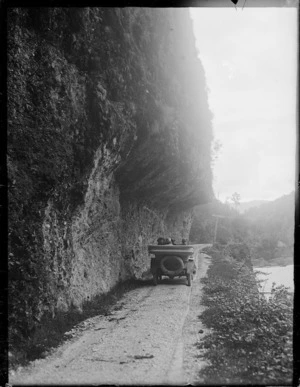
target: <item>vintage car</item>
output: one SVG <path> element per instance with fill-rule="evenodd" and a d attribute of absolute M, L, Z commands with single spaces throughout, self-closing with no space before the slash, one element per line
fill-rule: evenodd
<path fill-rule="evenodd" d="M 189 245 L 148 245 L 148 251 L 150 255 L 155 255 L 151 259 L 151 272 L 153 276 L 153 281 L 154 285 L 157 285 L 158 281 L 162 279 L 162 276 L 167 276 L 172 279 L 175 277 L 180 277 L 185 276 L 187 279 L 187 285 L 191 287 L 191 282 L 194 274 L 196 270 L 194 259 L 194 250 L 193 246 Z"/>

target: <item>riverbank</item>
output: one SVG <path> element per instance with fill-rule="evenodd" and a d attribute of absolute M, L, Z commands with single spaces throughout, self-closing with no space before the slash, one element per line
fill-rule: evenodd
<path fill-rule="evenodd" d="M 277 257 L 279 258 L 274 258 L 271 260 L 265 260 L 264 258 L 254 259 L 252 257 L 252 261 L 253 267 L 258 268 L 276 266 L 284 266 L 293 265 L 294 261 L 293 257 Z"/>
<path fill-rule="evenodd" d="M 278 287 L 267 300 L 258 291 L 258 284 L 253 271 L 231 258 L 223 255 L 221 251 L 213 249 L 208 253 L 212 259 L 212 263 L 207 273 L 207 277 L 203 279 L 204 285 L 203 303 L 207 308 L 200 317 L 202 323 L 212 332 L 198 343 L 199 359 L 205 350 L 205 359 L 209 364 L 200 372 L 205 384 L 249 384 L 284 385 L 292 383 L 293 368 L 292 349 L 293 321 L 293 299 L 285 289 Z"/>
<path fill-rule="evenodd" d="M 274 282 L 278 286 L 284 286 L 292 292 L 294 291 L 294 265 L 289 265 L 285 266 L 270 266 L 266 267 L 254 268 L 254 270 L 257 274 L 257 278 L 261 283 L 261 292 L 271 292 L 273 284 Z"/>

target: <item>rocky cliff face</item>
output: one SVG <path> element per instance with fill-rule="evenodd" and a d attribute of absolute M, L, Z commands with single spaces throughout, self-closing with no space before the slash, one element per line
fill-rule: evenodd
<path fill-rule="evenodd" d="M 55 316 L 57 311 L 66 311 L 73 307 L 80 309 L 83 302 L 109 290 L 122 279 L 139 278 L 149 269 L 148 244 L 155 243 L 158 236 L 173 236 L 179 241 L 189 234 L 192 206 L 209 201 L 212 196 L 210 158 L 210 147 L 212 138 L 211 115 L 208 106 L 204 71 L 196 53 L 191 21 L 187 10 L 128 8 L 13 8 L 8 12 L 8 140 L 10 313 L 13 334 L 27 336 L 39 322 L 42 316 Z"/>

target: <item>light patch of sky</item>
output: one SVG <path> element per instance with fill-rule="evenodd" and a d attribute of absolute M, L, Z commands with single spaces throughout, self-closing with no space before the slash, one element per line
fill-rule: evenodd
<path fill-rule="evenodd" d="M 235 192 L 239 192 L 242 201 L 261 199 L 272 200 L 290 192 L 295 188 L 296 116 L 297 35 L 297 8 L 249 8 L 245 7 L 244 10 L 231 8 L 191 8 L 190 12 L 193 22 L 197 48 L 205 70 L 209 93 L 209 105 L 214 115 L 213 124 L 215 138 L 221 141 L 222 149 L 214 167 L 214 190 L 217 197 L 223 201 Z"/>

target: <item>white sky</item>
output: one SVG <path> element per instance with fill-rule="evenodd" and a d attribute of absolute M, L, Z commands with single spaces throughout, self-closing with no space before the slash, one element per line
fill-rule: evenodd
<path fill-rule="evenodd" d="M 245 6 L 244 10 L 232 8 L 190 8 L 199 56 L 204 66 L 209 90 L 209 104 L 214 116 L 213 125 L 214 137 L 222 143 L 221 153 L 214 165 L 214 189 L 216 197 L 223 201 L 237 191 L 241 196 L 241 201 L 261 199 L 270 200 L 291 192 L 295 187 L 296 115 L 297 30 L 297 8 L 249 8 Z"/>

